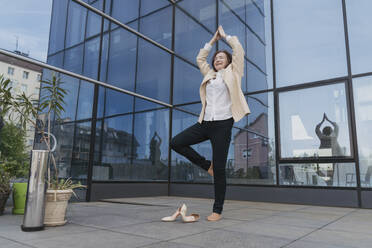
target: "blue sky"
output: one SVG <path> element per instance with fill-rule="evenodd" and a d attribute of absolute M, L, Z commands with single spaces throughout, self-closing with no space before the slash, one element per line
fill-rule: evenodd
<path fill-rule="evenodd" d="M 18 36 L 19 42 L 19 50 L 23 52 L 29 52 L 30 57 L 43 61 L 46 61 L 47 52 L 48 46 L 49 34 L 50 20 L 52 4 L 52 0 L 0 0 L 1 9 L 2 9 L 0 17 L 0 48 L 1 48 L 13 51 L 16 47 L 16 36 Z"/>

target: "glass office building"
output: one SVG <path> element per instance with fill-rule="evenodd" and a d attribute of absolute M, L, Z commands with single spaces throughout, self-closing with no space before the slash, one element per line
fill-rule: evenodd
<path fill-rule="evenodd" d="M 58 139 L 56 158 L 61 177 L 69 177 L 87 184 L 86 201 L 106 198 L 161 195 L 203 197 L 213 197 L 212 179 L 209 175 L 181 156 L 170 150 L 169 143 L 172 137 L 196 122 L 201 109 L 199 90 L 202 77 L 196 64 L 196 54 L 210 40 L 218 26 L 222 25 L 227 34 L 237 36 L 245 50 L 245 74 L 241 85 L 252 113 L 234 124 L 226 168 L 228 180 L 227 199 L 248 200 L 372 208 L 372 132 L 368 129 L 372 128 L 372 34 L 370 30 L 372 3 L 368 0 L 186 0 L 102 0 L 90 1 L 58 0 L 53 3 L 48 59 L 48 64 L 68 70 L 122 89 L 116 90 L 66 75 L 60 75 L 64 88 L 68 90 L 62 121 L 54 124 L 53 131 Z M 212 158 L 211 143 L 208 141 L 192 146 L 208 159 Z M 227 43 L 221 39 L 211 52 L 222 49 L 231 50 Z M 120 22 L 116 23 L 93 10 L 89 5 Z M 130 92 L 150 98 L 144 99 Z"/>

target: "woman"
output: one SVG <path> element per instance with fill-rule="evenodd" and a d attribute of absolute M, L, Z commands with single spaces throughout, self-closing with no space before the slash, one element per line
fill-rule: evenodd
<path fill-rule="evenodd" d="M 208 172 L 214 179 L 215 200 L 212 214 L 206 218 L 210 221 L 216 221 L 221 220 L 226 188 L 226 177 L 225 168 L 231 137 L 231 132 L 234 121 L 238 121 L 250 112 L 248 105 L 241 89 L 241 82 L 244 72 L 244 51 L 236 36 L 226 36 L 226 35 L 221 25 L 212 38 L 200 51 L 197 57 L 197 63 L 201 72 L 204 77 L 200 87 L 200 96 L 202 104 L 202 109 L 197 123 L 183 131 L 174 137 L 171 142 L 171 148 Z M 214 55 L 212 61 L 212 69 L 206 60 L 213 44 L 221 38 L 225 39 L 232 48 L 233 52 L 232 55 L 226 51 L 217 51 Z M 212 145 L 213 155 L 213 161 L 207 160 L 190 147 L 190 146 L 204 141 L 209 139 Z"/>

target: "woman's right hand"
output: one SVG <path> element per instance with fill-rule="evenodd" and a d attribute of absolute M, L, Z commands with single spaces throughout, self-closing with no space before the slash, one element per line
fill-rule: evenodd
<path fill-rule="evenodd" d="M 220 34 L 218 29 L 210 41 L 209 44 L 212 45 L 217 41 L 220 39 L 221 39 L 221 35 Z"/>

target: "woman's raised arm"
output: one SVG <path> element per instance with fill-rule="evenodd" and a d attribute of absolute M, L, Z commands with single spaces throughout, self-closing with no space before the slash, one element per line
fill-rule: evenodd
<path fill-rule="evenodd" d="M 197 60 L 197 64 L 203 76 L 204 76 L 211 70 L 210 66 L 207 61 L 207 58 L 210 51 L 214 43 L 220 39 L 221 37 L 218 31 L 218 29 L 212 38 L 209 42 L 205 44 L 204 48 L 200 49 L 199 53 L 196 60 Z"/>

